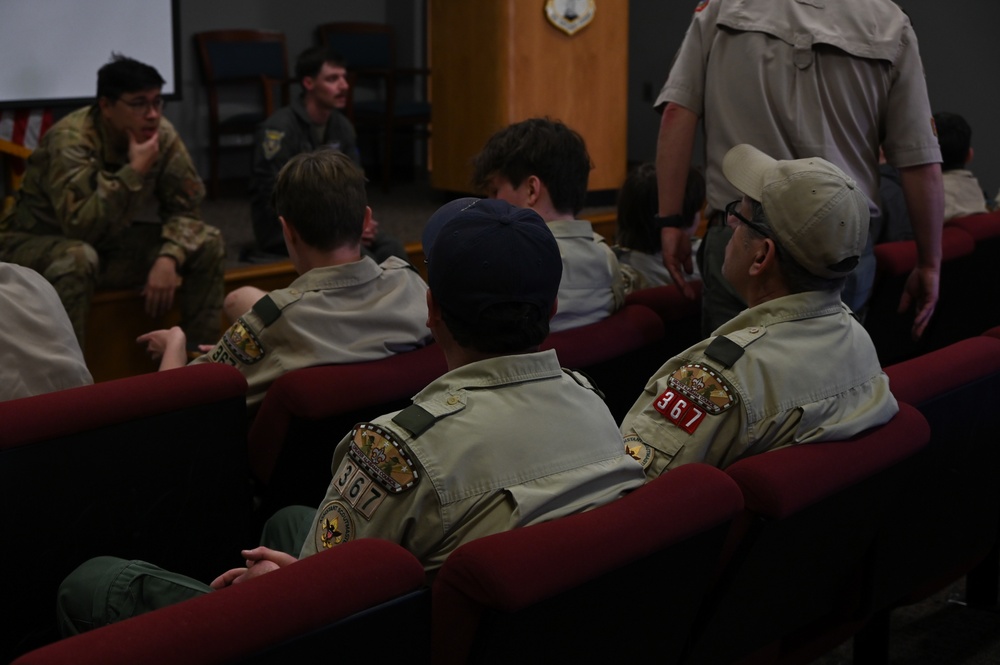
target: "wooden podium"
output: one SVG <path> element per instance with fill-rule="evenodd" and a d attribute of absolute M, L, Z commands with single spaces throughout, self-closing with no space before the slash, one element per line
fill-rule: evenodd
<path fill-rule="evenodd" d="M 584 136 L 594 167 L 590 174 L 589 190 L 618 189 L 625 177 L 627 156 L 628 0 L 596 0 L 596 10 L 590 23 L 571 36 L 550 23 L 545 14 L 545 0 L 431 0 L 430 43 L 433 154 L 432 187 L 453 192 L 471 192 L 471 161 L 495 131 L 526 118 L 547 116 L 564 122 Z"/>

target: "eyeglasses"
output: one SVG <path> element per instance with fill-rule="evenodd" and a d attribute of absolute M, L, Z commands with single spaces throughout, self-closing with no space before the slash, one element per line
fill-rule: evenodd
<path fill-rule="evenodd" d="M 747 218 L 738 212 L 738 208 L 742 202 L 741 198 L 731 202 L 725 206 L 725 212 L 727 216 L 732 216 L 749 227 L 756 232 L 766 237 L 771 237 L 770 230 L 764 225 Z"/>
<path fill-rule="evenodd" d="M 161 113 L 164 106 L 164 100 L 162 96 L 157 96 L 151 99 L 144 99 L 142 98 L 130 101 L 119 99 L 123 104 L 127 106 L 134 115 L 141 116 L 145 116 L 151 109 Z"/>

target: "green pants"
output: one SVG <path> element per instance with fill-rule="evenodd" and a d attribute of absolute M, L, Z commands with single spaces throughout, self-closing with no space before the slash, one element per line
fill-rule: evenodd
<path fill-rule="evenodd" d="M 73 571 L 60 586 L 57 599 L 57 610 L 60 632 L 65 637 L 113 623 L 205 594 L 213 591 L 207 584 L 142 561 L 129 561 L 114 557 L 98 557 L 89 560 Z M 315 509 L 302 506 L 291 506 L 276 513 L 265 525 L 261 539 L 261 545 L 297 556 L 304 542 L 315 515 Z"/>
<path fill-rule="evenodd" d="M 86 242 L 55 235 L 38 235 L 21 232 L 0 233 L 0 259 L 30 268 L 38 272 L 54 286 L 68 314 L 82 349 L 91 300 L 95 289 L 141 289 L 163 243 L 160 224 L 134 223 L 96 249 Z M 213 233 L 198 250 L 189 254 L 179 272 L 183 279 L 178 294 L 182 317 L 182 325 L 191 343 L 212 343 L 218 339 L 220 315 L 224 293 L 224 271 L 225 247 L 219 232 Z"/>

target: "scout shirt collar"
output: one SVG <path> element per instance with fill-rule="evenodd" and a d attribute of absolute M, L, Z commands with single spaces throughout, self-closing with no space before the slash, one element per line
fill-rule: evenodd
<path fill-rule="evenodd" d="M 712 336 L 728 335 L 748 328 L 765 327 L 778 323 L 830 315 L 842 310 L 850 311 L 848 307 L 842 303 L 839 290 L 830 290 L 826 291 L 810 291 L 783 296 L 744 310 L 713 332 Z"/>

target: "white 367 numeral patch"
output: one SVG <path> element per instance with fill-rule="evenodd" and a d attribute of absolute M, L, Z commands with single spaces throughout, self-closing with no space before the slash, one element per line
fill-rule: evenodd
<path fill-rule="evenodd" d="M 657 399 L 654 403 L 654 408 L 669 421 L 690 434 L 694 433 L 706 416 L 706 412 L 693 403 L 682 394 L 668 387 Z"/>

